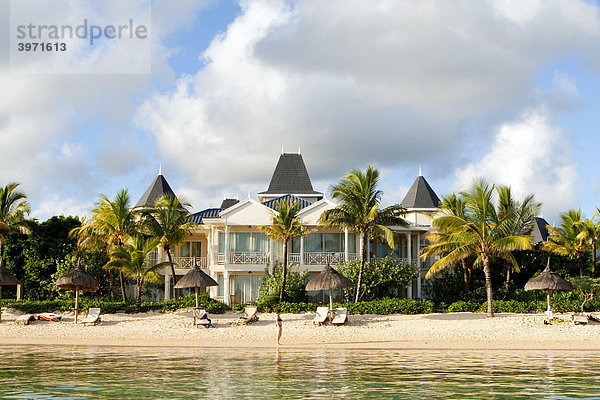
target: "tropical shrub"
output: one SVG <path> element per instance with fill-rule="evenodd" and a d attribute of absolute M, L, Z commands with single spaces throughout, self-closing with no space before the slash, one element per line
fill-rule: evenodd
<path fill-rule="evenodd" d="M 364 266 L 360 294 L 361 301 L 370 301 L 404 294 L 404 288 L 408 286 L 418 275 L 418 271 L 417 267 L 408 263 L 402 263 L 395 259 L 387 256 L 382 262 L 366 262 Z M 346 262 L 340 264 L 337 269 L 341 274 L 349 278 L 355 285 L 357 285 L 361 262 L 357 259 Z M 350 299 L 355 297 L 355 293 L 356 287 L 347 289 L 343 289 L 344 299 Z"/>
<path fill-rule="evenodd" d="M 259 289 L 259 297 L 256 305 L 268 307 L 275 301 L 279 302 L 279 298 L 281 290 L 282 280 L 281 275 L 283 271 L 282 263 L 276 262 L 271 273 L 268 266 L 265 269 L 261 285 Z M 305 289 L 306 283 L 308 279 L 308 270 L 300 274 L 299 267 L 292 265 L 287 271 L 285 295 L 284 301 L 295 302 L 308 302 L 308 295 Z"/>
<path fill-rule="evenodd" d="M 469 301 L 458 301 L 449 305 L 446 310 L 448 312 L 475 312 L 479 310 L 481 306 L 481 304 L 477 302 Z"/>

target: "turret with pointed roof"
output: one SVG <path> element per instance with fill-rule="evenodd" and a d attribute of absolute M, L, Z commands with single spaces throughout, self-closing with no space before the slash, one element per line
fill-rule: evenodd
<path fill-rule="evenodd" d="M 159 174 L 145 192 L 136 205 L 136 207 L 149 206 L 153 206 L 156 200 L 165 195 L 171 196 L 175 197 L 175 194 L 166 180 L 159 169 Z"/>
<path fill-rule="evenodd" d="M 419 175 L 405 196 L 401 203 L 401 206 L 406 209 L 418 208 L 423 209 L 431 209 L 438 208 L 439 204 L 439 198 L 431 187 L 419 171 Z"/>
<path fill-rule="evenodd" d="M 289 194 L 304 198 L 305 197 L 310 198 L 310 201 L 319 200 L 323 198 L 323 193 L 314 190 L 309 176 L 301 154 L 285 153 L 281 154 L 267 190 L 258 194 L 260 199 L 266 200 Z"/>

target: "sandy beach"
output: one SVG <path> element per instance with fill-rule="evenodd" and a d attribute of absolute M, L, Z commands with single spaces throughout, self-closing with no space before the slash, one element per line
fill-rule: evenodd
<path fill-rule="evenodd" d="M 313 313 L 301 314 L 282 314 L 283 322 L 282 347 L 327 347 L 413 349 L 543 349 L 600 350 L 600 324 L 581 326 L 563 322 L 543 325 L 544 314 L 498 314 L 493 318 L 487 318 L 485 314 L 475 313 L 458 313 L 415 315 L 351 315 L 346 326 L 316 326 L 311 323 Z M 275 347 L 275 331 L 274 314 L 259 314 L 259 321 L 247 326 L 230 326 L 241 314 L 229 312 L 221 315 L 210 315 L 215 328 L 193 328 L 191 310 L 163 314 L 156 312 L 137 314 L 106 314 L 101 316 L 102 322 L 96 326 L 73 325 L 74 313 L 66 313 L 60 322 L 34 321 L 25 326 L 15 324 L 15 319 L 22 313 L 9 309 L 3 313 L 0 325 L 0 337 L 4 345 L 13 344 L 155 346 Z M 559 316 L 568 321 L 568 316 Z"/>

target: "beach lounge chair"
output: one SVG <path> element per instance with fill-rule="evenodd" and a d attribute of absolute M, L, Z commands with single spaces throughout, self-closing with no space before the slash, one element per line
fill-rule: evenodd
<path fill-rule="evenodd" d="M 313 324 L 320 325 L 325 323 L 328 317 L 328 307 L 317 307 L 317 308 L 314 319 L 312 320 Z"/>
<path fill-rule="evenodd" d="M 29 324 L 30 321 L 35 320 L 35 316 L 32 314 L 25 314 L 16 318 L 15 323 L 18 325 L 25 325 Z"/>
<path fill-rule="evenodd" d="M 571 320 L 574 325 L 587 325 L 589 321 L 589 319 L 587 315 L 583 314 L 572 314 L 571 319 Z"/>
<path fill-rule="evenodd" d="M 56 322 L 61 320 L 62 316 L 63 315 L 52 313 L 41 313 L 36 315 L 38 320 L 42 320 Z"/>
<path fill-rule="evenodd" d="M 238 320 L 234 322 L 234 325 L 246 325 L 253 322 L 258 320 L 257 311 L 257 306 L 247 306 L 244 311 L 244 313 Z"/>
<path fill-rule="evenodd" d="M 336 308 L 335 311 L 335 315 L 331 323 L 334 325 L 342 325 L 346 323 L 348 319 L 347 314 L 347 308 Z"/>
<path fill-rule="evenodd" d="M 195 308 L 193 309 L 194 327 L 199 327 L 201 326 L 207 328 L 212 327 L 211 320 L 209 319 L 207 314 L 205 310 L 199 308 Z"/>
<path fill-rule="evenodd" d="M 89 324 L 96 325 L 101 321 L 100 318 L 100 313 L 101 309 L 99 308 L 89 308 L 87 317 L 81 322 L 85 325 Z"/>

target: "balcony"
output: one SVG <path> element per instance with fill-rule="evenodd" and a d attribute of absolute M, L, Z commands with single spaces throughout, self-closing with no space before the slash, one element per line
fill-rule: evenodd
<path fill-rule="evenodd" d="M 208 267 L 208 262 L 207 257 L 173 257 L 173 261 L 176 265 L 176 268 L 191 269 L 194 265 L 194 258 L 200 268 L 206 270 Z"/>
<path fill-rule="evenodd" d="M 270 252 L 231 252 L 229 255 L 229 264 L 235 264 L 258 265 L 262 264 L 267 265 L 270 261 Z M 224 256 L 223 259 L 224 262 Z"/>

